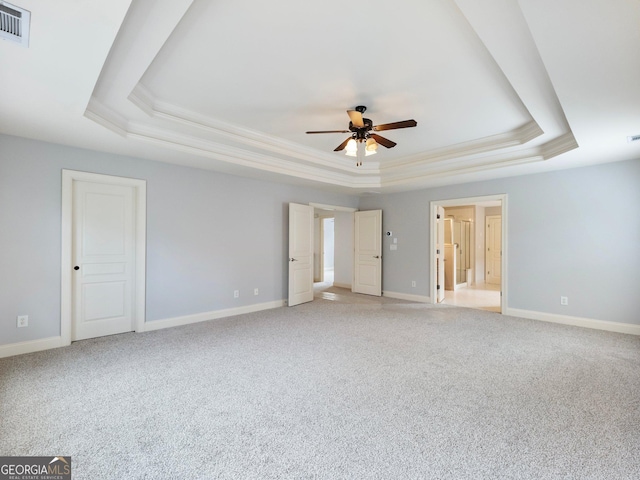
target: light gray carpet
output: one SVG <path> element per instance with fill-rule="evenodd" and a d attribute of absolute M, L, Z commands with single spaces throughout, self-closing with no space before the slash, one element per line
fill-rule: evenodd
<path fill-rule="evenodd" d="M 0 455 L 72 455 L 75 479 L 300 479 L 465 479 L 469 478 L 570 479 L 640 479 L 640 338 L 624 335 L 511 318 L 488 312 L 391 301 L 351 304 L 322 299 L 313 303 L 143 334 L 127 334 L 75 343 L 71 347 L 0 360 Z"/>

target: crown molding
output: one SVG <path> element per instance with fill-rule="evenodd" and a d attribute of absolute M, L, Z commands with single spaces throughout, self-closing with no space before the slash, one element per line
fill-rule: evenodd
<path fill-rule="evenodd" d="M 544 133 L 538 124 L 533 120 L 518 128 L 511 131 L 482 138 L 431 151 L 423 154 L 402 158 L 387 164 L 384 168 L 389 170 L 401 168 L 405 168 L 417 165 L 429 163 L 436 163 L 457 158 L 462 158 L 517 146 L 522 145 L 538 137 Z"/>
<path fill-rule="evenodd" d="M 129 96 L 129 100 L 149 116 L 166 120 L 213 133 L 233 140 L 239 143 L 307 162 L 314 166 L 321 166 L 339 170 L 361 176 L 364 169 L 360 167 L 354 167 L 325 154 L 319 154 L 315 150 L 256 131 L 211 118 L 169 103 L 156 97 L 149 89 L 139 82 Z M 366 169 L 379 174 L 390 174 L 399 169 L 466 157 L 522 145 L 544 134 L 538 123 L 532 120 L 524 125 L 511 131 L 470 141 L 421 154 L 388 162 L 382 165 L 372 160 L 365 161 Z"/>
<path fill-rule="evenodd" d="M 380 184 L 380 177 L 376 175 L 361 175 L 357 176 L 306 165 L 295 162 L 220 144 L 206 140 L 191 138 L 185 141 L 185 135 L 177 135 L 172 132 L 144 125 L 137 125 L 133 124 L 127 133 L 127 137 L 153 144 L 157 146 L 237 165 L 283 175 L 293 176 L 298 178 L 354 188 L 377 188 Z"/>
<path fill-rule="evenodd" d="M 92 96 L 84 115 L 122 136 L 146 142 L 161 147 L 223 162 L 282 175 L 355 189 L 370 189 L 417 184 L 439 178 L 467 174 L 545 160 L 577 147 L 577 143 L 571 132 L 534 148 L 507 153 L 481 154 L 520 145 L 540 136 L 542 131 L 534 120 L 513 131 L 488 137 L 429 154 L 402 159 L 383 166 L 378 162 L 369 160 L 359 167 L 345 163 L 329 162 L 303 163 L 294 159 L 308 159 L 302 146 L 300 155 L 285 155 L 295 144 L 274 139 L 264 134 L 210 119 L 190 119 L 163 112 L 168 108 L 159 102 L 140 84 L 129 98 L 150 117 L 162 118 L 214 132 L 226 132 L 225 136 L 244 139 L 243 144 L 259 147 L 266 145 L 258 139 L 267 139 L 273 149 L 263 149 L 274 153 L 281 152 L 281 156 L 261 153 L 192 136 L 140 122 L 131 122 Z M 274 144 L 286 145 L 287 149 L 278 147 Z"/>
<path fill-rule="evenodd" d="M 415 172 L 408 174 L 399 175 L 391 178 L 383 177 L 381 188 L 396 186 L 403 186 L 424 183 L 436 179 L 452 176 L 468 174 L 495 169 L 508 167 L 543 161 L 544 159 L 541 155 L 534 151 L 530 151 L 525 154 L 499 160 L 493 159 L 483 163 L 478 163 L 471 165 L 463 165 L 453 168 L 441 169 L 436 171 L 420 172 Z"/>
<path fill-rule="evenodd" d="M 151 118 L 155 115 L 155 106 L 156 102 L 154 97 L 149 90 L 140 83 L 137 83 L 132 91 L 127 98 L 136 106 Z"/>
<path fill-rule="evenodd" d="M 562 154 L 579 147 L 579 146 L 572 132 L 570 131 L 546 143 L 542 146 L 542 150 L 545 161 L 546 160 Z"/>
<path fill-rule="evenodd" d="M 264 133 L 229 123 L 188 110 L 157 98 L 151 91 L 139 82 L 129 96 L 129 100 L 149 116 L 162 119 L 219 135 L 244 145 L 254 147 L 280 155 L 298 159 L 314 165 L 319 165 L 330 168 L 347 171 L 353 171 L 352 167 L 345 163 L 338 160 L 335 155 L 320 153 L 314 150 L 296 143 L 283 140 Z"/>
<path fill-rule="evenodd" d="M 96 97 L 92 96 L 85 110 L 84 115 L 86 117 L 121 136 L 126 137 L 128 132 L 128 120 L 99 101 Z"/>
<path fill-rule="evenodd" d="M 92 98 L 85 112 L 85 116 L 123 137 L 144 141 L 161 147 L 209 158 L 224 162 L 262 170 L 270 172 L 349 187 L 359 188 L 363 187 L 372 188 L 378 187 L 380 183 L 378 162 L 368 162 L 366 168 L 346 165 L 341 169 L 347 173 L 321 168 L 247 150 L 177 133 L 167 130 L 137 122 L 130 122 L 96 99 Z"/>

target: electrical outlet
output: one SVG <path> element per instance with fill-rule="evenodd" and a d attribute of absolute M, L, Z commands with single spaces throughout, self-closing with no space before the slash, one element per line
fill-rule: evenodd
<path fill-rule="evenodd" d="M 259 290 L 260 289 L 256 288 L 254 290 L 254 296 L 260 295 L 259 294 Z"/>
<path fill-rule="evenodd" d="M 234 290 L 234 298 L 239 298 L 239 290 Z"/>
<path fill-rule="evenodd" d="M 564 296 L 561 296 L 560 303 L 565 306 L 568 305 L 568 297 Z"/>
<path fill-rule="evenodd" d="M 17 326 L 18 328 L 27 327 L 28 325 L 28 315 L 22 315 L 17 317 Z"/>
<path fill-rule="evenodd" d="M 411 286 L 415 288 L 416 286 L 416 281 L 414 280 L 410 283 L 412 284 Z"/>

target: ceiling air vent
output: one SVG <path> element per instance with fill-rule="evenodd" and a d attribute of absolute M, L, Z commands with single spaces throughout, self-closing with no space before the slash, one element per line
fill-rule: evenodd
<path fill-rule="evenodd" d="M 640 141 L 640 134 L 638 135 L 628 136 L 627 138 L 628 142 L 633 142 Z"/>
<path fill-rule="evenodd" d="M 0 38 L 18 43 L 23 46 L 28 47 L 29 39 L 30 12 L 19 7 L 0 1 Z"/>

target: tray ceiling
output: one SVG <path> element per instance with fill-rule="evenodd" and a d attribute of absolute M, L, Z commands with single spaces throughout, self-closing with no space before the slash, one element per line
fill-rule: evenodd
<path fill-rule="evenodd" d="M 250 3 L 227 0 L 124 0 L 114 2 L 108 18 L 81 8 L 77 15 L 99 24 L 96 32 L 86 28 L 86 51 L 78 51 L 78 61 L 93 52 L 88 66 L 73 65 L 74 78 L 82 92 L 68 93 L 73 109 L 84 102 L 82 122 L 75 117 L 67 123 L 86 133 L 76 140 L 70 131 L 60 131 L 59 142 L 236 174 L 320 186 L 354 193 L 403 190 L 640 157 L 638 149 L 626 143 L 626 136 L 640 133 L 640 115 L 629 103 L 640 99 L 635 87 L 640 76 L 640 63 L 637 58 L 639 4 L 623 0 L 595 2 L 536 0 L 491 0 L 486 2 L 442 0 L 352 3 L 331 0 L 310 4 L 293 0 Z M 333 150 L 348 134 L 306 135 L 304 131 L 346 129 L 349 121 L 346 110 L 364 104 L 375 125 L 412 118 L 419 122 L 415 128 L 383 132 L 398 145 L 367 158 L 359 168 L 353 159 Z M 9 126 L 5 115 L 0 126 L 5 133 L 52 140 L 32 125 L 46 119 L 31 120 L 22 112 L 24 129 Z M 34 1 L 31 48 L 35 51 L 31 70 L 44 61 L 45 53 L 37 38 L 41 7 Z M 46 87 L 45 76 L 37 80 Z"/>

